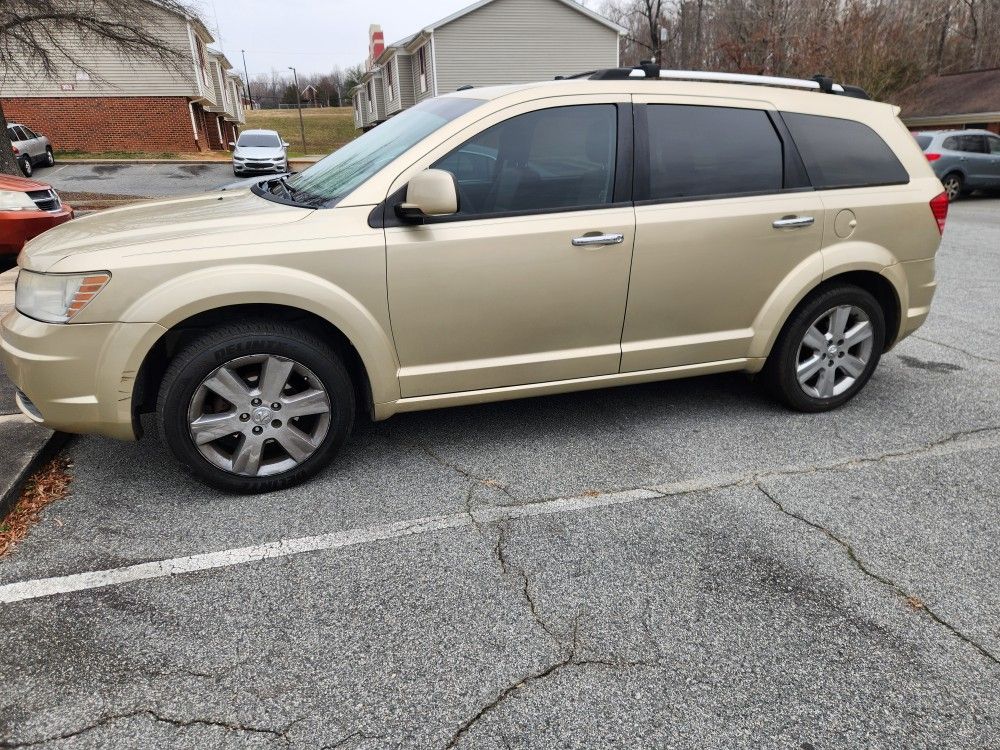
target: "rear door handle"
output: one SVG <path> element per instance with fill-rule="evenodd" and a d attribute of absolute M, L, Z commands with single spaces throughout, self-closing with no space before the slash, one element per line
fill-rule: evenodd
<path fill-rule="evenodd" d="M 617 245 L 624 242 L 624 234 L 601 234 L 599 235 L 589 235 L 572 239 L 572 245 L 575 247 L 587 247 Z"/>
<path fill-rule="evenodd" d="M 808 227 L 815 223 L 814 217 L 808 216 L 790 216 L 774 221 L 772 225 L 775 229 L 788 229 Z"/>

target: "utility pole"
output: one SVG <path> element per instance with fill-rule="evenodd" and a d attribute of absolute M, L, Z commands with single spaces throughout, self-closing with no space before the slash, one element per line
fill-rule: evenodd
<path fill-rule="evenodd" d="M 245 50 L 241 50 L 244 66 L 245 77 L 246 85 L 246 91 L 250 104 L 250 109 L 253 110 L 253 100 L 252 95 L 247 68 L 246 58 L 245 54 Z"/>
<path fill-rule="evenodd" d="M 300 129 L 303 152 L 304 156 L 307 152 L 306 142 L 304 128 L 304 122 L 301 103 L 301 91 L 300 93 L 297 77 L 297 70 L 293 67 L 289 66 L 289 68 L 293 73 L 296 96 L 300 122 Z"/>

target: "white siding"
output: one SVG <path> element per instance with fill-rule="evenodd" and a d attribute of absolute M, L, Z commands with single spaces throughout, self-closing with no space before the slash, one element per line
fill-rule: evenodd
<path fill-rule="evenodd" d="M 618 61 L 618 32 L 556 0 L 496 0 L 433 31 L 437 75 L 438 93 L 447 93 L 467 84 L 477 86 L 522 83 L 551 79 L 558 75 L 571 74 L 599 68 L 617 67 Z"/>
<path fill-rule="evenodd" d="M 407 53 L 400 51 L 396 56 L 398 71 L 397 81 L 396 82 L 401 108 L 405 109 L 413 106 L 415 102 L 412 70 L 413 58 Z"/>
<path fill-rule="evenodd" d="M 172 65 L 153 58 L 123 59 L 119 52 L 108 46 L 91 46 L 84 48 L 77 37 L 68 34 L 60 41 L 94 72 L 91 80 L 85 80 L 81 71 L 65 62 L 59 65 L 55 77 L 30 76 L 27 80 L 20 80 L 8 75 L 0 81 L 0 95 L 10 97 L 146 96 L 202 96 L 202 89 L 195 77 L 195 62 L 192 57 L 188 20 L 145 3 L 142 12 L 148 15 L 163 40 L 179 51 L 180 61 Z"/>
<path fill-rule="evenodd" d="M 434 84 L 434 66 L 431 43 L 428 41 L 413 52 L 411 59 L 414 99 L 414 103 L 418 103 L 435 95 L 433 90 Z M 425 91 L 421 90 L 420 55 L 422 49 L 425 61 Z"/>

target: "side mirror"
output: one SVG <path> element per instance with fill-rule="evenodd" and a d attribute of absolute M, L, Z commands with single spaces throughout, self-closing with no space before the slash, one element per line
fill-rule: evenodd
<path fill-rule="evenodd" d="M 406 200 L 396 208 L 397 215 L 404 221 L 417 222 L 429 216 L 444 216 L 458 213 L 458 196 L 454 176 L 448 170 L 428 169 L 414 176 L 407 186 Z"/>
<path fill-rule="evenodd" d="M 234 142 L 230 142 L 228 143 L 229 147 L 234 149 L 236 147 L 236 143 Z"/>
<path fill-rule="evenodd" d="M 283 148 L 287 148 L 291 145 L 287 142 L 282 141 L 282 146 Z"/>

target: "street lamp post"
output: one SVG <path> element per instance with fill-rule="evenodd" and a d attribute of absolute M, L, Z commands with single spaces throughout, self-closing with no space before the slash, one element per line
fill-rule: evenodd
<path fill-rule="evenodd" d="M 301 103 L 301 91 L 300 93 L 297 77 L 297 70 L 293 67 L 289 66 L 289 68 L 293 73 L 295 90 L 300 122 L 300 129 L 303 151 L 303 155 L 305 155 L 307 151 L 304 127 L 304 122 Z"/>
<path fill-rule="evenodd" d="M 250 108 L 252 111 L 253 107 L 252 90 L 251 90 L 247 68 L 246 58 L 245 54 L 245 50 L 241 50 L 244 66 L 245 77 L 246 85 L 246 93 L 250 103 Z"/>

